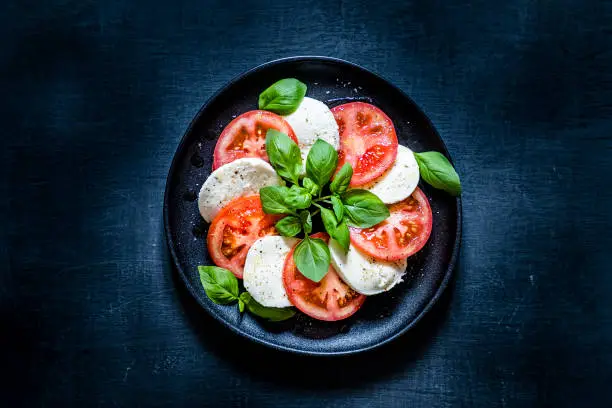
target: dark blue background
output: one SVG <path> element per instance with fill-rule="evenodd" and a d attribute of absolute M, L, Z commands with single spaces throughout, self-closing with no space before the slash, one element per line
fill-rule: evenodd
<path fill-rule="evenodd" d="M 439 407 L 612 406 L 612 271 L 609 264 L 612 190 L 612 4 L 608 1 L 422 1 L 403 2 L 341 1 L 118 1 L 4 1 L 0 6 L 0 64 L 2 143 L 2 225 L 0 293 L 1 400 L 11 406 L 128 406 Z M 280 57 L 306 54 L 324 55 L 348 59 L 381 74 L 407 92 L 428 113 L 447 144 L 463 181 L 464 239 L 456 281 L 436 308 L 414 331 L 378 351 L 351 358 L 333 359 L 298 357 L 269 350 L 235 336 L 199 309 L 172 272 L 162 232 L 162 201 L 167 171 L 178 141 L 200 106 L 229 79 L 256 65 Z"/>

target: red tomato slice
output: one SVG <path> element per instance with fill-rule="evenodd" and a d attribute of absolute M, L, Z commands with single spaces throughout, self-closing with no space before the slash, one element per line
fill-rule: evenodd
<path fill-rule="evenodd" d="M 310 280 L 300 273 L 293 259 L 294 248 L 288 254 L 284 264 L 283 279 L 284 286 L 291 303 L 305 314 L 319 320 L 330 321 L 342 320 L 354 314 L 362 305 L 365 300 L 366 296 L 358 293 L 344 283 L 331 265 L 325 277 L 318 283 Z M 328 242 L 329 236 L 324 233 L 312 234 L 312 238 L 320 238 Z"/>
<path fill-rule="evenodd" d="M 265 144 L 266 132 L 270 129 L 275 129 L 288 135 L 293 141 L 298 142 L 296 137 L 292 128 L 286 120 L 277 114 L 268 111 L 258 110 L 254 110 L 245 113 L 237 117 L 228 124 L 220 135 L 215 148 L 213 159 L 213 170 L 237 159 L 247 157 L 260 158 L 269 162 L 265 148 Z"/>
<path fill-rule="evenodd" d="M 331 109 L 339 127 L 340 141 L 340 147 L 338 169 L 347 162 L 353 166 L 353 175 L 350 186 L 363 185 L 373 181 L 384 173 L 396 160 L 398 145 L 397 136 L 391 119 L 381 110 L 373 105 L 361 102 L 351 102 Z"/>
<path fill-rule="evenodd" d="M 410 197 L 400 202 L 389 206 L 390 216 L 384 221 L 370 228 L 362 229 L 350 227 L 350 238 L 352 243 L 362 252 L 375 258 L 389 261 L 398 260 L 409 257 L 421 249 L 427 241 L 431 233 L 432 227 L 432 212 L 427 198 L 423 192 L 417 187 Z"/>
<path fill-rule="evenodd" d="M 234 199 L 221 210 L 211 223 L 207 238 L 207 244 L 210 255 L 217 266 L 229 269 L 237 278 L 242 278 L 244 265 L 247 253 L 252 244 L 258 239 L 267 235 L 278 235 L 274 225 L 283 216 L 264 214 L 258 194 Z"/>

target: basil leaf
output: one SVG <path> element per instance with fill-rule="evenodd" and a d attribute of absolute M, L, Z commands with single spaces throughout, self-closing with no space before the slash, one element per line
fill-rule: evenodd
<path fill-rule="evenodd" d="M 331 237 L 334 239 L 340 244 L 345 251 L 348 251 L 350 243 L 350 233 L 347 225 L 343 220 L 336 228 L 335 234 Z"/>
<path fill-rule="evenodd" d="M 305 209 L 310 207 L 312 197 L 308 190 L 297 185 L 293 185 L 289 190 L 285 199 L 286 204 L 290 206 L 295 209 Z"/>
<path fill-rule="evenodd" d="M 240 313 L 243 313 L 245 308 L 245 304 L 243 300 L 240 297 L 238 300 L 239 309 Z"/>
<path fill-rule="evenodd" d="M 462 190 L 459 177 L 452 165 L 444 155 L 435 151 L 414 153 L 414 155 L 418 164 L 421 177 L 429 184 L 435 188 L 444 190 L 454 196 L 459 196 Z"/>
<path fill-rule="evenodd" d="M 301 222 L 303 228 L 305 233 L 308 234 L 313 231 L 312 230 L 312 220 L 310 212 L 305 210 L 306 211 L 301 211 L 299 214 Z"/>
<path fill-rule="evenodd" d="M 259 192 L 263 210 L 266 214 L 289 214 L 293 213 L 293 209 L 285 203 L 285 198 L 289 192 L 289 188 L 284 186 L 268 186 L 260 189 Z"/>
<path fill-rule="evenodd" d="M 338 160 L 338 154 L 332 145 L 318 138 L 309 151 L 306 161 L 306 175 L 313 180 L 318 186 L 322 187 L 329 182 L 336 169 Z"/>
<path fill-rule="evenodd" d="M 259 109 L 271 111 L 281 115 L 286 115 L 294 112 L 300 105 L 306 93 L 307 87 L 305 84 L 294 78 L 287 78 L 278 81 L 269 87 L 260 94 L 258 102 Z"/>
<path fill-rule="evenodd" d="M 330 192 L 340 194 L 346 191 L 350 183 L 353 173 L 352 167 L 350 163 L 345 163 L 335 176 L 330 186 Z"/>
<path fill-rule="evenodd" d="M 344 214 L 344 207 L 339 197 L 335 195 L 334 194 L 331 198 L 334 213 L 338 221 L 342 221 Z"/>
<path fill-rule="evenodd" d="M 384 203 L 375 195 L 367 190 L 357 189 L 350 189 L 342 195 L 342 201 L 347 219 L 347 224 L 361 228 L 368 228 L 379 223 L 387 218 L 390 214 L 388 209 Z"/>
<path fill-rule="evenodd" d="M 309 191 L 312 196 L 316 195 L 319 191 L 319 187 L 317 185 L 313 180 L 308 177 L 305 177 L 302 181 L 302 183 L 303 187 Z"/>
<path fill-rule="evenodd" d="M 300 273 L 312 281 L 318 282 L 327 274 L 330 264 L 330 252 L 326 243 L 322 240 L 317 238 L 315 240 L 307 236 L 296 246 L 293 256 L 293 259 Z"/>
<path fill-rule="evenodd" d="M 331 210 L 325 208 L 321 208 L 321 217 L 325 228 L 329 235 L 339 243 L 345 251 L 348 251 L 350 240 L 349 232 L 348 228 L 344 222 L 338 223 L 338 222 L 334 214 Z"/>
<path fill-rule="evenodd" d="M 198 271 L 200 276 L 200 280 L 208 297 L 215 303 L 220 304 L 228 304 L 238 299 L 239 290 L 238 289 L 238 280 L 231 272 L 223 268 L 212 266 L 198 266 Z"/>
<path fill-rule="evenodd" d="M 302 224 L 301 219 L 295 216 L 291 215 L 286 217 L 285 217 L 278 221 L 275 225 L 275 227 L 280 234 L 280 235 L 288 237 L 292 237 L 296 235 L 301 232 L 302 228 Z"/>
<path fill-rule="evenodd" d="M 280 176 L 298 185 L 298 178 L 302 168 L 302 161 L 299 146 L 285 134 L 274 129 L 269 129 L 266 134 L 266 151 L 271 164 Z"/>
<path fill-rule="evenodd" d="M 266 319 L 270 321 L 276 322 L 286 320 L 294 316 L 296 312 L 291 308 L 280 308 L 266 307 L 257 302 L 248 292 L 244 292 L 240 295 L 240 299 L 246 306 L 247 310 L 251 313 L 255 315 Z"/>

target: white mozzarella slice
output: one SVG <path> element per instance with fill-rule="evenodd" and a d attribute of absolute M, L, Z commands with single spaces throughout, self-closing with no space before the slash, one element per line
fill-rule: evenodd
<path fill-rule="evenodd" d="M 357 292 L 366 295 L 372 295 L 381 293 L 389 290 L 398 283 L 401 282 L 406 270 L 407 260 L 405 259 L 393 262 L 379 260 L 363 254 L 360 252 L 351 244 L 347 253 L 345 254 L 343 248 L 334 240 L 330 238 L 329 245 L 331 256 L 331 261 L 335 269 L 346 283 Z"/>
<path fill-rule="evenodd" d="M 243 279 L 244 287 L 257 302 L 267 307 L 285 307 L 292 306 L 288 299 L 284 286 L 282 277 L 285 260 L 289 252 L 299 241 L 299 239 L 279 236 L 266 236 L 255 241 L 247 253 L 244 269 Z"/>
<path fill-rule="evenodd" d="M 200 213 L 206 222 L 211 222 L 217 214 L 228 202 L 237 197 L 258 193 L 260 188 L 273 185 L 283 185 L 284 183 L 281 178 L 277 175 L 272 166 L 263 160 L 256 158 L 241 158 L 224 165 L 213 172 L 204 183 L 199 193 L 198 204 Z"/>
<path fill-rule="evenodd" d="M 340 143 L 338 126 L 332 113 L 328 107 L 322 102 L 313 98 L 305 97 L 296 111 L 284 117 L 291 126 L 298 140 L 304 166 L 309 151 L 312 146 L 319 138 L 331 144 L 338 151 Z"/>
<path fill-rule="evenodd" d="M 409 148 L 399 145 L 396 160 L 392 166 L 387 172 L 370 184 L 359 188 L 367 189 L 376 195 L 386 204 L 392 204 L 402 201 L 410 196 L 418 185 L 420 175 L 418 165 L 413 153 Z"/>

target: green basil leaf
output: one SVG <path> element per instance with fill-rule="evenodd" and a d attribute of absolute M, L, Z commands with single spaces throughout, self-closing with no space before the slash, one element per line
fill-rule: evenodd
<path fill-rule="evenodd" d="M 368 228 L 379 223 L 387 218 L 390 214 L 388 209 L 384 203 L 375 195 L 367 190 L 357 189 L 351 189 L 344 193 L 341 197 L 347 219 L 349 225 L 361 228 Z"/>
<path fill-rule="evenodd" d="M 335 240 L 340 244 L 345 251 L 348 251 L 350 243 L 350 235 L 348 227 L 346 223 L 343 220 L 336 228 L 335 234 L 331 237 Z"/>
<path fill-rule="evenodd" d="M 271 164 L 280 176 L 298 185 L 299 176 L 302 169 L 302 162 L 300 150 L 297 144 L 285 134 L 274 129 L 269 129 L 266 134 L 266 151 Z"/>
<path fill-rule="evenodd" d="M 340 194 L 346 191 L 350 183 L 353 173 L 352 167 L 350 163 L 345 163 L 335 176 L 330 186 L 330 191 L 333 193 Z"/>
<path fill-rule="evenodd" d="M 248 311 L 253 314 L 271 321 L 276 322 L 286 320 L 294 316 L 296 312 L 291 308 L 280 308 L 266 307 L 262 305 L 253 299 L 251 295 L 247 292 L 243 292 L 240 296 L 240 300 L 245 304 Z"/>
<path fill-rule="evenodd" d="M 350 240 L 349 232 L 348 228 L 344 222 L 338 223 L 338 222 L 334 214 L 331 210 L 321 207 L 321 217 L 325 228 L 329 235 L 339 243 L 345 251 L 348 251 Z"/>
<path fill-rule="evenodd" d="M 308 177 L 306 177 L 302 180 L 302 184 L 305 189 L 307 189 L 312 196 L 316 195 L 319 191 L 319 187 L 318 186 L 313 180 Z"/>
<path fill-rule="evenodd" d="M 318 138 L 309 151 L 306 161 L 306 175 L 313 180 L 318 186 L 322 187 L 327 184 L 334 173 L 336 169 L 338 160 L 338 154 L 332 145 Z"/>
<path fill-rule="evenodd" d="M 335 230 L 338 223 L 333 211 L 323 207 L 320 207 L 321 214 L 321 218 L 324 226 L 329 235 L 331 236 Z"/>
<path fill-rule="evenodd" d="M 240 313 L 243 313 L 245 308 L 245 304 L 243 300 L 240 297 L 238 300 L 239 309 Z"/>
<path fill-rule="evenodd" d="M 429 184 L 435 188 L 444 190 L 454 196 L 459 196 L 462 190 L 459 177 L 452 165 L 444 155 L 435 151 L 429 151 L 431 152 L 413 153 L 418 164 L 421 177 Z"/>
<path fill-rule="evenodd" d="M 258 102 L 259 109 L 271 111 L 281 115 L 287 115 L 294 112 L 300 105 L 307 91 L 307 86 L 298 80 L 293 78 L 286 78 L 278 81 L 269 87 L 260 94 Z"/>
<path fill-rule="evenodd" d="M 198 266 L 198 271 L 200 276 L 200 280 L 208 297 L 215 303 L 220 304 L 227 304 L 237 300 L 239 295 L 238 284 L 238 280 L 229 270 L 214 266 Z"/>
<path fill-rule="evenodd" d="M 293 259 L 298 269 L 304 276 L 313 281 L 318 282 L 327 274 L 330 264 L 330 252 L 326 243 L 322 240 L 318 238 L 314 239 L 307 236 L 296 246 L 293 256 Z"/>
<path fill-rule="evenodd" d="M 305 233 L 308 234 L 313 231 L 312 230 L 312 220 L 311 215 L 309 211 L 304 210 L 299 213 L 301 223 Z"/>
<path fill-rule="evenodd" d="M 311 203 L 312 197 L 309 191 L 305 188 L 300 187 L 297 185 L 293 185 L 289 190 L 285 198 L 285 202 L 290 206 L 295 209 L 305 209 L 310 207 Z"/>
<path fill-rule="evenodd" d="M 280 235 L 288 237 L 292 237 L 296 235 L 301 232 L 302 228 L 302 223 L 299 217 L 291 215 L 283 218 L 276 223 L 275 226 Z"/>
<path fill-rule="evenodd" d="M 334 194 L 331 198 L 333 208 L 336 218 L 339 222 L 343 220 L 344 214 L 344 207 L 339 197 L 335 195 Z"/>
<path fill-rule="evenodd" d="M 259 192 L 263 210 L 266 214 L 289 214 L 293 213 L 293 209 L 285 203 L 285 198 L 289 192 L 289 188 L 284 186 L 268 186 L 260 189 Z"/>

